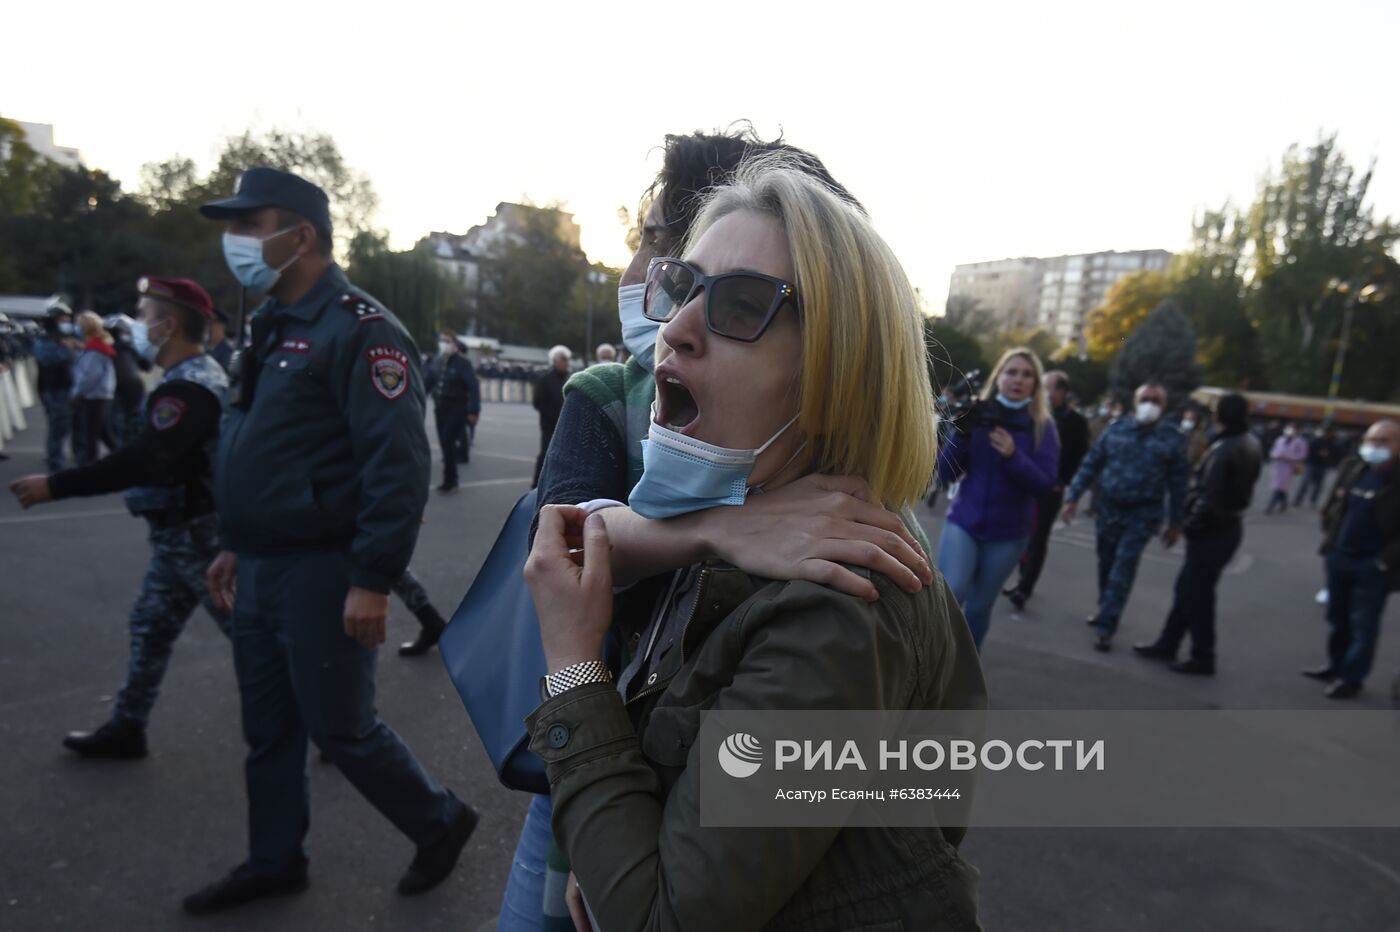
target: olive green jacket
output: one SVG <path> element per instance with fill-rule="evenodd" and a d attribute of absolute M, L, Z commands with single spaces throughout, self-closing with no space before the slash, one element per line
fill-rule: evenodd
<path fill-rule="evenodd" d="M 547 701 L 528 718 L 532 749 L 545 761 L 552 791 L 555 830 L 602 932 L 788 930 L 806 932 L 976 929 L 976 871 L 957 854 L 962 828 L 701 828 L 699 824 L 699 769 L 695 742 L 703 709 L 919 710 L 986 708 L 985 683 L 965 620 L 941 576 L 915 597 L 902 592 L 887 577 L 872 575 L 881 598 L 872 604 L 809 582 L 766 582 L 722 564 L 707 564 L 677 649 L 666 653 L 643 687 L 626 704 L 613 684 L 579 686 Z"/>

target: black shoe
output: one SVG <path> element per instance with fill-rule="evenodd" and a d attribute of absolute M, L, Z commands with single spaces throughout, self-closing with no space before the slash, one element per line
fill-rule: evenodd
<path fill-rule="evenodd" d="M 184 899 L 183 908 L 187 913 L 198 915 L 214 913 L 237 907 L 262 898 L 300 893 L 307 889 L 308 883 L 305 868 L 285 876 L 268 876 L 257 873 L 246 864 L 242 864 L 225 876 Z"/>
<path fill-rule="evenodd" d="M 429 604 L 417 614 L 421 625 L 420 631 L 414 640 L 402 643 L 398 649 L 399 656 L 419 656 L 429 651 L 436 645 L 445 626 L 445 622 L 435 608 Z"/>
<path fill-rule="evenodd" d="M 1324 691 L 1324 695 L 1328 698 L 1341 700 L 1353 698 L 1359 694 L 1361 690 L 1360 684 L 1338 679 L 1329 684 Z"/>
<path fill-rule="evenodd" d="M 1023 610 L 1029 595 L 1025 593 L 1017 587 L 1014 587 L 1003 590 L 1003 593 L 1017 610 Z"/>
<path fill-rule="evenodd" d="M 126 719 L 111 719 L 93 732 L 72 732 L 63 739 L 64 746 L 85 757 L 116 759 L 138 759 L 147 756 L 146 735 L 144 725 L 137 721 Z"/>
<path fill-rule="evenodd" d="M 462 849 L 478 823 L 477 813 L 470 807 L 464 805 L 461 813 L 451 824 L 442 838 L 431 844 L 419 848 L 411 864 L 398 883 L 397 892 L 402 895 L 414 895 L 428 891 L 443 881 L 455 867 Z"/>
<path fill-rule="evenodd" d="M 1330 664 L 1322 667 L 1303 669 L 1301 672 L 1303 676 L 1322 681 L 1330 681 L 1335 678 L 1336 672 Z"/>
<path fill-rule="evenodd" d="M 458 491 L 458 485 L 454 483 L 450 484 L 444 483 L 435 488 L 438 493 L 452 493 Z"/>
<path fill-rule="evenodd" d="M 1193 657 L 1183 661 L 1177 661 L 1170 664 L 1170 669 L 1175 672 L 1186 674 L 1212 676 L 1216 673 L 1214 660 Z"/>
<path fill-rule="evenodd" d="M 1175 661 L 1176 651 L 1167 649 L 1155 642 L 1133 644 L 1132 650 L 1138 655 L 1149 659 Z"/>
<path fill-rule="evenodd" d="M 1093 645 L 1094 649 L 1099 652 L 1109 652 L 1111 649 L 1111 637 L 1104 635 L 1098 636 Z"/>

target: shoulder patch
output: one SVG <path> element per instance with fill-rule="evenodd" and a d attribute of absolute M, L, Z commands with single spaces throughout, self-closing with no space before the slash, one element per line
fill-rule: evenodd
<path fill-rule="evenodd" d="M 361 296 L 348 292 L 339 299 L 339 304 L 356 316 L 358 322 L 362 323 L 371 320 L 380 320 L 384 319 L 382 312 L 370 302 Z"/>
<path fill-rule="evenodd" d="M 403 395 L 408 386 L 409 374 L 409 360 L 407 354 L 396 347 L 389 345 L 379 345 L 368 350 L 365 355 L 369 364 L 371 382 L 375 389 L 386 399 L 393 400 Z"/>
<path fill-rule="evenodd" d="M 187 409 L 187 404 L 178 398 L 166 396 L 158 399 L 152 407 L 149 413 L 149 420 L 152 428 L 158 431 L 165 431 L 177 425 Z"/>

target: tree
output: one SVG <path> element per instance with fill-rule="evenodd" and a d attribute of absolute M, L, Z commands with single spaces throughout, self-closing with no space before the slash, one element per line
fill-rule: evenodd
<path fill-rule="evenodd" d="M 381 233 L 363 232 L 351 240 L 346 273 L 355 283 L 386 305 L 404 325 L 422 350 L 435 346 L 437 334 L 446 328 L 460 333 L 466 329 L 467 305 L 462 286 L 439 267 L 426 245 L 403 251 L 392 251 Z"/>
<path fill-rule="evenodd" d="M 1122 350 L 1126 342 L 1153 309 L 1169 296 L 1172 285 L 1165 274 L 1153 271 L 1137 271 L 1119 280 L 1109 289 L 1104 304 L 1088 313 L 1086 318 L 1085 333 L 1086 350 L 1090 358 L 1100 362 L 1109 362 Z"/>
<path fill-rule="evenodd" d="M 1047 365 L 1047 369 L 1063 371 L 1070 378 L 1072 392 L 1081 403 L 1087 405 L 1093 403 L 1104 395 L 1109 386 L 1109 366 L 1085 356 L 1071 355 L 1063 355 Z"/>
<path fill-rule="evenodd" d="M 621 339 L 616 306 L 616 271 L 589 265 L 583 251 L 561 235 L 559 204 L 532 208 L 518 213 L 522 223 L 486 255 L 480 256 L 480 294 L 476 296 L 475 313 L 477 332 L 505 342 L 547 346 L 560 342 L 590 355 L 593 347 L 584 347 L 590 301 L 594 318 L 594 341 Z M 613 285 L 588 280 L 588 271 L 602 271 Z"/>
<path fill-rule="evenodd" d="M 40 155 L 28 144 L 23 128 L 16 121 L 0 118 L 0 218 L 33 213 L 47 186 L 54 164 Z"/>
<path fill-rule="evenodd" d="M 1196 336 L 1189 322 L 1171 300 L 1161 302 L 1126 341 L 1122 351 L 1114 361 L 1110 373 L 1110 386 L 1116 399 L 1126 404 L 1138 386 L 1147 382 L 1159 383 L 1167 389 L 1170 407 L 1174 409 L 1185 403 L 1191 392 L 1202 384 L 1201 369 L 1196 360 Z"/>
<path fill-rule="evenodd" d="M 1258 336 L 1246 309 L 1246 286 L 1243 275 L 1249 238 L 1247 221 L 1227 203 L 1219 211 L 1207 211 L 1193 221 L 1192 249 L 1175 258 L 1169 273 L 1173 298 L 1197 334 L 1197 354 L 1209 384 L 1240 389 L 1267 387 L 1258 353 Z"/>
<path fill-rule="evenodd" d="M 1328 286 L 1334 279 L 1351 280 L 1384 256 L 1400 232 L 1389 219 L 1376 220 L 1365 202 L 1375 164 L 1360 173 L 1351 166 L 1337 147 L 1335 135 L 1323 136 L 1306 151 L 1292 145 L 1285 155 L 1280 172 L 1266 176 L 1248 219 L 1253 246 L 1253 287 L 1249 295 L 1250 317 L 1259 334 L 1261 355 L 1273 387 L 1290 392 L 1321 394 L 1327 389 L 1332 359 L 1327 350 L 1338 339 L 1347 298 Z M 1359 344 L 1365 337 L 1364 331 L 1353 335 Z"/>
<path fill-rule="evenodd" d="M 1012 348 L 1025 347 L 1030 349 L 1045 363 L 1055 354 L 1059 347 L 1053 335 L 1043 328 L 1030 329 L 1017 327 L 1007 330 L 1002 330 L 994 332 L 980 340 L 985 357 L 994 365 L 1004 352 Z"/>
<path fill-rule="evenodd" d="M 947 299 L 942 320 L 949 326 L 965 332 L 971 332 L 978 324 L 981 311 L 981 303 L 979 299 L 968 295 L 952 294 Z"/>
<path fill-rule="evenodd" d="M 960 380 L 969 372 L 980 370 L 986 375 L 987 364 L 981 346 L 975 338 L 957 327 L 945 322 L 946 318 L 927 318 L 925 322 L 925 341 L 931 384 L 936 395 Z"/>
<path fill-rule="evenodd" d="M 377 199 L 367 178 L 347 165 L 333 138 L 325 134 L 292 132 L 274 129 L 258 136 L 249 131 L 226 139 L 213 171 L 201 176 L 193 160 L 179 155 L 143 166 L 137 198 L 148 209 L 150 237 L 158 245 L 152 272 L 194 278 L 209 290 L 217 306 L 232 310 L 246 296 L 224 264 L 220 242 L 223 227 L 202 217 L 196 208 L 203 203 L 231 195 L 238 175 L 248 167 L 267 166 L 293 172 L 322 187 L 329 197 L 338 255 L 348 264 L 351 244 L 359 234 L 369 232 Z"/>

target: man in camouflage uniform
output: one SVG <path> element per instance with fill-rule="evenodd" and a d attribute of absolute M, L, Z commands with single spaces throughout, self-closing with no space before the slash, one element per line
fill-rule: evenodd
<path fill-rule="evenodd" d="M 129 759 L 146 755 L 146 724 L 178 636 L 197 605 L 203 604 L 226 635 L 229 631 L 229 613 L 213 604 L 205 584 L 206 571 L 218 551 L 212 491 L 212 463 L 227 380 L 223 369 L 204 353 L 205 328 L 214 315 L 211 298 L 197 283 L 187 279 L 143 278 L 138 284 L 140 298 L 133 338 L 137 351 L 166 370 L 161 382 L 146 400 L 138 436 L 93 465 L 17 479 L 10 487 L 24 507 L 70 496 L 100 495 L 125 489 L 128 509 L 148 522 L 152 555 L 131 615 L 129 668 L 110 720 L 93 732 L 73 732 L 63 740 L 66 747 L 84 756 Z"/>
<path fill-rule="evenodd" d="M 1098 480 L 1094 501 L 1098 566 L 1098 610 L 1088 621 L 1096 630 L 1095 650 L 1108 651 L 1132 587 L 1140 559 L 1148 542 L 1162 526 L 1164 497 L 1167 501 L 1167 527 L 1161 537 L 1168 548 L 1180 538 L 1188 473 L 1183 439 L 1178 429 L 1162 420 L 1167 404 L 1166 389 L 1148 382 L 1135 392 L 1135 411 L 1108 426 L 1093 445 L 1071 482 L 1062 514 L 1067 523 L 1074 518 L 1079 498 Z"/>

